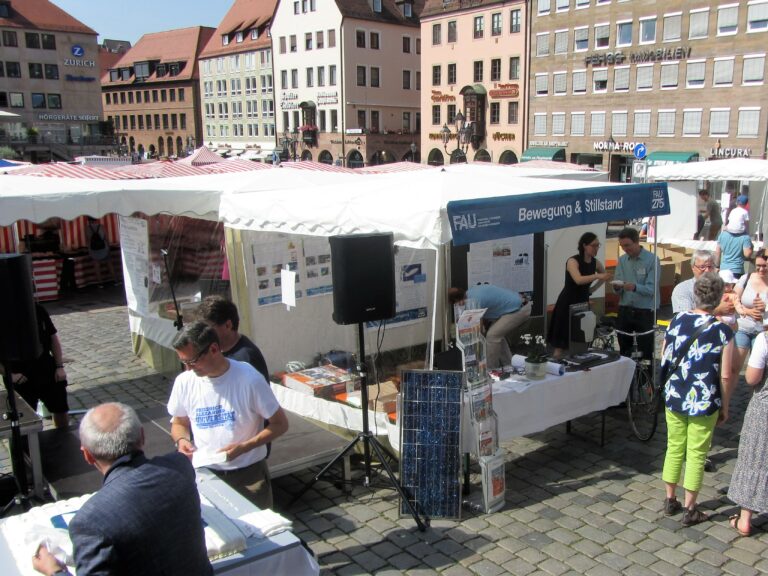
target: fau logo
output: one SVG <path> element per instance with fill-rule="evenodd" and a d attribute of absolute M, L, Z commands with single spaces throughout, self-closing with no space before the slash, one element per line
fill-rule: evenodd
<path fill-rule="evenodd" d="M 476 214 L 466 214 L 464 215 L 457 215 L 453 216 L 453 223 L 454 229 L 458 231 L 461 230 L 473 229 L 477 227 L 477 219 Z"/>

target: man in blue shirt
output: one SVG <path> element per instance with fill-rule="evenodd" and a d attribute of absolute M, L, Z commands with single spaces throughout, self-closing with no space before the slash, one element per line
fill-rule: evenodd
<path fill-rule="evenodd" d="M 643 248 L 639 241 L 639 235 L 637 229 L 626 227 L 619 234 L 619 245 L 625 253 L 619 259 L 613 282 L 614 289 L 620 294 L 617 328 L 629 332 L 640 332 L 649 330 L 653 327 L 655 310 L 660 302 L 659 288 L 657 283 L 660 273 L 660 264 L 656 256 Z M 654 334 L 638 337 L 638 346 L 645 359 L 653 358 Z M 627 356 L 631 353 L 632 337 L 618 336 L 621 354 Z"/>
<path fill-rule="evenodd" d="M 718 238 L 718 242 L 715 254 L 715 263 L 719 265 L 720 270 L 730 270 L 737 279 L 745 273 L 744 262 L 752 256 L 753 250 L 753 246 L 748 234 L 744 233 L 740 234 L 733 234 L 726 229 L 723 229 Z"/>
<path fill-rule="evenodd" d="M 517 292 L 487 284 L 473 286 L 467 290 L 452 287 L 449 291 L 449 301 L 453 304 L 466 304 L 472 308 L 487 308 L 483 318 L 492 323 L 486 332 L 487 360 L 487 366 L 489 370 L 494 370 L 511 364 L 512 353 L 505 337 L 529 318 L 531 311 L 531 305 L 526 296 Z"/>

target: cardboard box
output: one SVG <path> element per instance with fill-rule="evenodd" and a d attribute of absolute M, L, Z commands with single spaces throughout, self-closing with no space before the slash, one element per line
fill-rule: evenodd
<path fill-rule="evenodd" d="M 325 365 L 313 368 L 309 368 L 298 372 L 287 373 L 283 377 L 283 385 L 289 388 L 308 395 L 312 395 L 326 399 L 333 400 L 338 393 L 349 393 L 360 389 L 360 381 L 357 376 L 333 365 Z"/>
<path fill-rule="evenodd" d="M 369 409 L 380 412 L 391 413 L 396 412 L 396 406 L 398 390 L 396 384 L 392 381 L 388 380 L 379 385 L 375 384 L 368 385 L 368 395 Z M 357 390 L 347 394 L 347 403 L 356 406 L 361 406 L 361 391 Z"/>

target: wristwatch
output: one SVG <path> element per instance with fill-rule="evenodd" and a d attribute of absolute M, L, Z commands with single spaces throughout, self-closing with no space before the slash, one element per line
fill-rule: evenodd
<path fill-rule="evenodd" d="M 191 439 L 187 437 L 181 437 L 175 441 L 175 446 L 178 450 L 179 444 L 182 440 L 188 441 L 186 442 L 192 443 Z"/>

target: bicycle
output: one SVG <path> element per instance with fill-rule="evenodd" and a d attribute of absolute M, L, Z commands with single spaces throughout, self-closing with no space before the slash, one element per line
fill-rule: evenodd
<path fill-rule="evenodd" d="M 616 328 L 613 319 L 603 318 L 596 330 L 596 336 L 591 346 L 597 349 L 615 351 L 616 347 L 617 335 L 621 335 L 633 338 L 629 357 L 635 361 L 636 365 L 627 396 L 626 405 L 630 424 L 633 432 L 637 439 L 644 442 L 649 441 L 653 436 L 657 428 L 659 407 L 662 401 L 662 391 L 660 386 L 656 385 L 655 371 L 652 360 L 644 359 L 641 351 L 638 346 L 638 337 L 655 333 L 659 329 L 655 327 L 643 332 L 625 332 Z"/>

